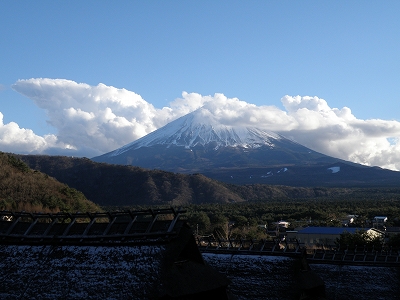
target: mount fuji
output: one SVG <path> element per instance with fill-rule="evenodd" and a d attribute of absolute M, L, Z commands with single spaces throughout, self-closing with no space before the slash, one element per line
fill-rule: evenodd
<path fill-rule="evenodd" d="M 211 178 L 225 182 L 238 184 L 259 183 L 301 186 L 362 186 L 377 183 L 381 185 L 397 185 L 400 173 L 356 164 L 328 156 L 317 152 L 286 138 L 280 134 L 255 127 L 222 124 L 207 108 L 200 108 L 171 122 L 159 129 L 133 142 L 106 154 L 91 159 L 96 162 L 103 162 L 122 165 L 131 165 L 149 169 L 158 169 L 166 171 L 191 174 L 200 173 Z"/>

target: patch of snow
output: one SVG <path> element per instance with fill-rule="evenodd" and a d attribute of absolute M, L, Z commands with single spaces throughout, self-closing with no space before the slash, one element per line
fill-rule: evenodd
<path fill-rule="evenodd" d="M 283 168 L 276 172 L 278 173 L 282 172 L 286 172 L 288 170 L 285 166 L 285 168 Z"/>
<path fill-rule="evenodd" d="M 338 166 L 336 167 L 327 168 L 329 169 L 327 170 L 331 170 L 332 173 L 336 173 L 340 171 L 340 167 Z"/>
<path fill-rule="evenodd" d="M 273 176 L 273 172 L 271 171 L 269 171 L 269 173 L 268 171 L 266 175 L 261 175 L 262 178 L 270 177 Z"/>

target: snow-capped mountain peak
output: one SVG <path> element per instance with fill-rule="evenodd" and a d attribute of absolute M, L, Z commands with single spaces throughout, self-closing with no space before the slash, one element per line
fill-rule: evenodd
<path fill-rule="evenodd" d="M 364 180 L 365 184 L 381 184 L 380 178 L 389 185 L 398 185 L 398 177 L 393 177 L 391 171 L 383 172 L 365 166 L 361 166 L 319 153 L 280 135 L 260 128 L 244 126 L 224 122 L 220 116 L 211 112 L 205 108 L 200 108 L 131 143 L 111 152 L 91 159 L 96 162 L 133 166 L 153 170 L 159 170 L 156 181 L 165 181 L 164 171 L 191 174 L 199 173 L 216 180 L 233 184 L 273 184 L 297 186 L 311 186 L 358 185 Z M 162 191 L 170 189 L 167 180 Z M 149 189 L 153 186 L 152 182 L 147 182 Z M 155 188 L 155 193 L 162 193 Z M 142 184 L 137 182 L 132 184 Z"/>
<path fill-rule="evenodd" d="M 181 146 L 189 149 L 199 145 L 205 145 L 211 143 L 217 148 L 222 147 L 232 147 L 255 148 L 265 145 L 273 148 L 274 141 L 283 138 L 279 135 L 269 131 L 253 127 L 246 127 L 227 125 L 220 123 L 206 108 L 200 108 L 195 111 L 177 119 L 169 123 L 163 127 L 141 138 L 108 154 L 111 156 L 119 155 L 129 150 L 134 150 L 143 147 L 148 147 L 156 145 L 170 145 Z"/>
<path fill-rule="evenodd" d="M 111 152 L 91 159 L 97 162 L 103 162 L 115 164 L 130 165 L 145 168 L 184 173 L 201 173 L 206 174 L 211 170 L 218 172 L 228 172 L 225 176 L 237 178 L 237 169 L 246 170 L 252 173 L 252 168 L 258 169 L 276 167 L 280 169 L 288 166 L 318 164 L 324 162 L 331 164 L 338 160 L 325 156 L 280 135 L 267 130 L 254 127 L 242 126 L 238 123 L 233 124 L 224 122 L 221 117 L 204 108 L 200 108 L 167 124 L 163 127 L 133 142 Z M 260 171 L 261 175 L 265 175 L 264 170 Z M 287 174 L 287 172 L 281 172 L 277 174 Z M 247 172 L 245 176 L 253 176 Z M 267 174 L 269 179 L 271 174 Z"/>

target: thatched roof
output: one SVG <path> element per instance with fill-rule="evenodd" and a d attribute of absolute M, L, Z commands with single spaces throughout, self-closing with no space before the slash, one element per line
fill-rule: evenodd
<path fill-rule="evenodd" d="M 35 214 L 0 212 L 0 251 L 0 299 L 28 298 L 55 299 L 69 298 L 76 299 L 144 299 L 173 298 L 225 289 L 229 282 L 225 277 L 204 263 L 203 259 L 196 245 L 191 229 L 178 217 L 183 211 L 165 210 L 131 211 L 111 213 L 87 214 Z"/>

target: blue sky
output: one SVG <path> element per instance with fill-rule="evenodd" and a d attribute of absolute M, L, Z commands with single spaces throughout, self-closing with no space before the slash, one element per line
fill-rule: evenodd
<path fill-rule="evenodd" d="M 50 108 L 35 98 L 62 99 L 67 93 L 62 85 L 50 95 L 45 88 L 33 92 L 10 87 L 20 81 L 34 78 L 63 79 L 96 87 L 101 83 L 109 87 L 131 91 L 159 110 L 184 101 L 193 101 L 182 96 L 182 92 L 195 93 L 205 97 L 221 93 L 229 99 L 237 98 L 241 101 L 258 106 L 272 106 L 289 113 L 281 99 L 285 96 L 317 97 L 324 100 L 331 109 L 350 108 L 352 116 L 361 121 L 374 119 L 381 120 L 387 128 L 396 128 L 380 138 L 390 141 L 392 147 L 398 139 L 400 87 L 400 32 L 400 1 L 189 1 L 4 1 L 0 5 L 0 35 L 2 42 L 0 53 L 0 111 L 3 116 L 3 127 L 15 121 L 19 129 L 31 129 L 35 138 L 50 134 L 65 142 L 67 138 L 63 136 L 73 124 L 66 118 L 58 126 Z M 315 146 L 321 151 L 355 161 L 356 153 L 333 152 L 334 144 Z M 4 150 L 26 153 L 27 145 L 11 144 L 3 137 Z M 380 162 L 375 164 L 394 167 L 393 158 Z M 86 101 L 70 91 L 77 99 L 76 109 Z M 116 142 L 110 148 L 119 148 L 129 137 Z M 152 124 L 141 131 L 145 133 L 160 126 Z M 357 161 L 374 165 L 366 156 Z M 82 151 L 82 156 L 96 153 Z M 109 150 L 101 147 L 96 152 L 103 152 Z M 19 132 L 11 131 L 15 138 Z M 377 155 L 384 155 L 384 148 Z M 81 146 L 76 144 L 72 148 L 77 149 Z"/>

